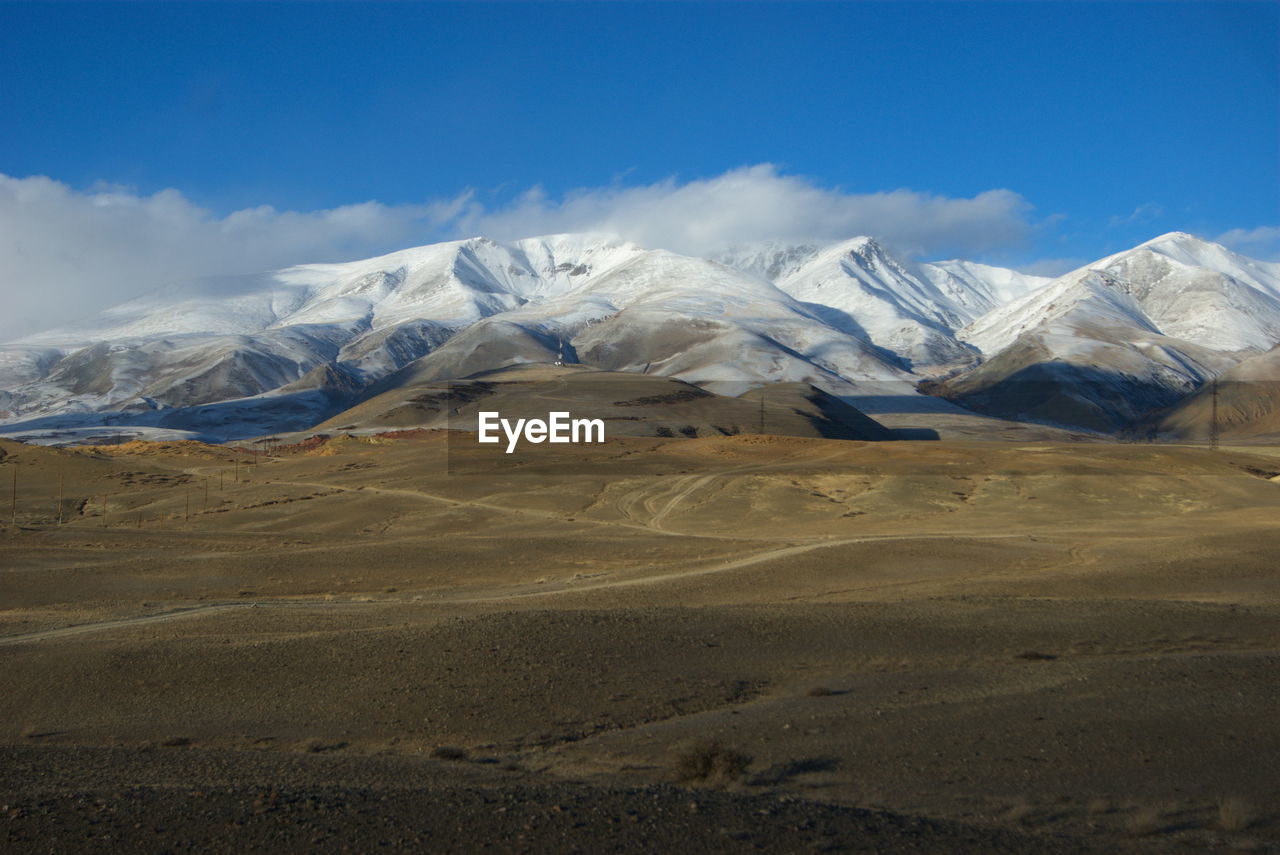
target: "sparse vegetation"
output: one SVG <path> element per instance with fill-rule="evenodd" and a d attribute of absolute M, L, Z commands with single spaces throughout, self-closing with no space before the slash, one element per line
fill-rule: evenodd
<path fill-rule="evenodd" d="M 749 756 L 726 746 L 716 739 L 704 739 L 691 744 L 676 753 L 672 770 L 675 780 L 680 783 L 702 783 L 725 784 L 741 778 L 745 773 L 751 761 Z"/>
<path fill-rule="evenodd" d="M 1028 824 L 1036 811 L 1036 807 L 1025 799 L 1009 807 L 1005 814 L 1005 819 L 1010 822 L 1020 824 Z"/>
<path fill-rule="evenodd" d="M 1054 660 L 1058 657 L 1054 654 L 1050 654 L 1037 651 L 1026 651 L 1015 655 L 1015 658 L 1032 661 L 1049 661 Z"/>
<path fill-rule="evenodd" d="M 431 752 L 432 758 L 456 761 L 462 761 L 468 759 L 469 753 L 467 749 L 457 746 L 453 746 L 442 745 L 434 748 Z"/>
<path fill-rule="evenodd" d="M 679 403 L 706 398 L 714 397 L 713 393 L 697 387 L 692 387 L 665 394 L 648 396 L 627 400 L 614 402 L 615 406 L 623 407 L 640 406 L 648 406 Z"/>
<path fill-rule="evenodd" d="M 1218 825 L 1222 830 L 1230 832 L 1237 832 L 1246 830 L 1254 824 L 1258 818 L 1256 813 L 1251 804 L 1242 799 L 1236 798 L 1225 798 L 1218 803 Z"/>
<path fill-rule="evenodd" d="M 1128 833 L 1134 836 L 1149 836 L 1161 832 L 1165 825 L 1165 812 L 1157 806 L 1141 806 L 1126 821 L 1125 828 Z"/>
<path fill-rule="evenodd" d="M 1115 811 L 1115 807 L 1109 800 L 1103 799 L 1095 799 L 1089 803 L 1087 808 L 1090 815 L 1098 816 L 1108 814 Z"/>
<path fill-rule="evenodd" d="M 322 753 L 335 751 L 339 751 L 347 747 L 348 743 L 344 741 L 339 741 L 327 740 L 315 738 L 306 741 L 302 746 L 305 753 Z"/>
<path fill-rule="evenodd" d="M 209 474 L 215 525 L 151 531 L 157 514 L 182 521 L 186 500 L 170 484 L 135 477 L 127 489 L 111 471 L 151 472 L 151 460 L 2 444 L 53 475 L 20 483 L 19 500 L 54 520 L 60 475 L 69 495 L 92 494 L 89 513 L 100 514 L 106 481 L 111 524 L 101 532 L 101 516 L 25 531 L 0 544 L 14 566 L 3 616 L 10 801 L 41 767 L 71 779 L 113 765 L 121 771 L 110 787 L 144 800 L 199 791 L 234 799 L 222 780 L 287 792 L 285 810 L 250 815 L 254 824 L 313 817 L 306 796 L 292 784 L 473 796 L 475 814 L 508 836 L 527 822 L 547 831 L 552 849 L 578 822 L 605 834 L 630 833 L 635 852 L 665 846 L 693 851 L 701 838 L 657 829 L 685 817 L 691 800 L 708 805 L 694 828 L 730 848 L 722 828 L 756 833 L 743 847 L 838 850 L 868 824 L 937 852 L 1263 851 L 1276 846 L 1271 662 L 1261 655 L 1277 643 L 1274 605 L 1260 600 L 1255 582 L 1273 570 L 1275 487 L 1174 446 L 1124 451 L 1089 443 L 1043 449 L 1009 461 L 1010 475 L 975 476 L 974 509 L 950 510 L 947 476 L 917 477 L 912 455 L 950 470 L 977 459 L 967 444 L 868 446 L 749 436 L 657 444 L 649 438 L 619 437 L 615 448 L 556 451 L 558 465 L 494 468 L 484 479 L 459 479 L 448 469 L 460 448 L 433 434 L 376 447 L 338 445 L 335 455 L 279 455 L 253 488 L 237 481 L 221 447 L 157 453 L 153 470 Z M 1062 487 L 1051 515 L 1017 520 L 1030 471 L 1043 503 L 1060 455 L 1063 472 L 1112 461 L 1117 474 Z M 1037 573 L 998 573 L 974 597 L 954 595 L 995 562 L 1019 562 Z M 1187 577 L 1223 586 L 1214 603 L 1186 603 Z M 1094 531 L 1111 531 L 1116 514 L 1142 522 L 1092 554 Z M 1125 573 L 1122 587 L 1072 569 L 1080 559 Z M 1163 501 L 1173 476 L 1177 499 L 1207 514 L 1176 513 Z M 1000 447 L 981 446 L 982 464 L 1003 473 Z M 66 816 L 99 818 L 93 804 L 68 801 Z M 80 833 L 52 813 L 38 821 L 53 831 Z M 866 507 L 867 520 L 838 518 L 853 500 Z M 918 515 L 931 534 L 922 542 L 902 515 Z M 389 540 L 366 538 L 361 532 L 397 522 Z M 637 812 L 595 810 L 599 794 Z M 404 839 L 424 829 L 415 805 Z M 903 848 L 887 836 L 873 841 L 883 852 Z M 1062 532 L 1045 536 L 1046 519 L 1061 521 Z M 155 789 L 156 768 L 175 783 Z M 1231 685 L 1229 709 L 1215 692 Z"/>

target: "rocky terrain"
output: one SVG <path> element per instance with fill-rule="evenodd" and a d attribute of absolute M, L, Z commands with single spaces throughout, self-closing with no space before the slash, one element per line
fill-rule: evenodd
<path fill-rule="evenodd" d="M 682 846 L 712 851 L 1037 852 L 1262 852 L 1280 849 L 1274 710 L 1280 632 L 1275 565 L 1280 458 L 1264 449 L 1207 449 L 1052 440 L 871 442 L 783 436 L 615 437 L 603 445 L 546 447 L 513 463 L 476 446 L 473 433 L 412 430 L 276 446 L 269 453 L 192 443 L 136 443 L 65 450 L 0 442 L 0 481 L 17 480 L 16 523 L 0 530 L 0 739 L 5 841 L 15 851 L 371 850 L 640 852 Z"/>
<path fill-rule="evenodd" d="M 873 239 L 862 236 L 830 245 L 764 244 L 740 247 L 709 260 L 643 247 L 606 235 L 552 235 L 503 244 L 479 238 L 420 247 L 348 264 L 303 265 L 269 273 L 189 283 L 145 295 L 93 318 L 0 346 L 0 425 L 6 434 L 44 442 L 91 441 L 104 435 L 232 440 L 308 429 L 376 396 L 426 383 L 457 380 L 521 364 L 575 364 L 607 372 L 663 376 L 729 397 L 780 383 L 813 386 L 866 412 L 869 399 L 890 412 L 925 408 L 1116 435 L 1155 430 L 1166 438 L 1189 438 L 1180 419 L 1160 420 L 1212 379 L 1280 344 L 1280 265 L 1250 259 L 1186 233 L 1170 233 L 1051 280 L 965 261 L 919 263 L 896 257 Z M 1271 363 L 1253 364 L 1274 380 Z"/>

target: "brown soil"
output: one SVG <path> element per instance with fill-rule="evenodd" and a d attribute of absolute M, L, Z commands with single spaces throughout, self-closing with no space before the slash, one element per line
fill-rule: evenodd
<path fill-rule="evenodd" d="M 18 472 L 17 520 L 0 531 L 0 836 L 12 851 L 532 851 L 1204 852 L 1280 850 L 1280 780 L 1275 773 L 1280 653 L 1280 491 L 1275 457 L 1252 450 L 1039 442 L 866 443 L 791 437 L 636 438 L 506 455 L 439 431 L 333 442 L 269 458 L 184 442 L 63 451 L 0 443 L 0 489 Z"/>

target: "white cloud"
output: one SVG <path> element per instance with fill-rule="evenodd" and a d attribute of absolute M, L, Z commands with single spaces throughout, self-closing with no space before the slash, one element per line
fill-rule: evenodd
<path fill-rule="evenodd" d="M 954 198 L 904 190 L 859 195 L 822 187 L 807 179 L 781 174 L 770 164 L 734 169 L 717 177 L 680 183 L 673 178 L 646 186 L 615 186 L 577 190 L 560 199 L 552 199 L 536 187 L 508 206 L 491 212 L 474 208 L 458 222 L 464 232 L 504 239 L 556 232 L 597 231 L 617 233 L 642 245 L 698 255 L 712 254 L 730 244 L 762 240 L 838 240 L 860 235 L 873 235 L 900 252 L 912 255 L 972 254 L 1022 243 L 1029 233 L 1030 205 L 1013 191 L 991 189 L 972 198 Z"/>
<path fill-rule="evenodd" d="M 470 197 L 421 205 L 387 206 L 372 202 L 310 212 L 279 211 L 269 206 L 240 210 L 220 219 L 171 188 L 145 197 L 124 188 L 100 185 L 85 193 L 45 177 L 14 178 L 0 175 L 0 282 L 6 310 L 0 314 L 0 342 L 84 316 L 164 284 L 213 274 L 253 272 L 305 261 L 346 260 L 429 240 L 440 225 L 459 216 Z"/>
<path fill-rule="evenodd" d="M 1139 205 L 1128 215 L 1123 217 L 1113 215 L 1108 222 L 1112 227 L 1150 222 L 1164 215 L 1164 208 L 1157 202 L 1147 202 Z"/>
<path fill-rule="evenodd" d="M 964 199 L 903 190 L 859 195 L 820 186 L 809 179 L 781 174 L 768 164 L 733 170 L 713 178 L 681 182 L 673 178 L 643 186 L 616 185 L 575 190 L 556 200 L 536 186 L 509 203 L 486 208 L 470 192 L 417 205 L 386 205 L 373 201 L 316 211 L 282 211 L 266 205 L 217 216 L 171 188 L 146 197 L 124 187 L 101 184 L 84 193 L 47 177 L 16 178 L 0 175 L 0 281 L 6 308 L 0 315 L 0 341 L 65 323 L 167 283 L 209 275 L 258 271 L 304 262 L 350 260 L 440 239 L 481 234 L 502 240 L 566 231 L 611 231 L 643 245 L 706 255 L 733 243 L 767 239 L 836 240 L 869 233 L 906 255 L 969 255 L 1021 245 L 1030 233 L 1029 204 L 1014 192 L 996 189 Z"/>
<path fill-rule="evenodd" d="M 1251 229 L 1232 229 L 1218 236 L 1216 241 L 1250 256 L 1266 260 L 1280 260 L 1280 226 L 1262 226 Z"/>

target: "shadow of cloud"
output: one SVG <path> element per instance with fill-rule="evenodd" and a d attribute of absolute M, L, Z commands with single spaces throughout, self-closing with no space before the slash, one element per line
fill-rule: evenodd
<path fill-rule="evenodd" d="M 896 428 L 892 429 L 893 439 L 907 441 L 939 441 L 941 437 L 937 430 L 926 428 Z"/>

